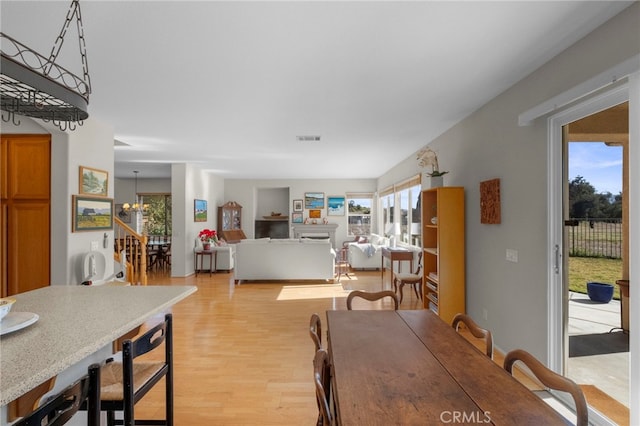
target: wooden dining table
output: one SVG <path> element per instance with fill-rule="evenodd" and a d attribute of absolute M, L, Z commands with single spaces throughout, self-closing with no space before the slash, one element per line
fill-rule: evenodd
<path fill-rule="evenodd" d="M 328 345 L 332 368 L 332 386 L 335 402 L 337 422 L 342 425 L 427 425 L 450 424 L 538 425 L 566 425 L 564 419 L 547 404 L 457 333 L 454 329 L 429 310 L 354 310 L 350 311 L 327 311 Z"/>

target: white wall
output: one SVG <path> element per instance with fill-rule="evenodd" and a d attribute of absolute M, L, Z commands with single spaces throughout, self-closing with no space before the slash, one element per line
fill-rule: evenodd
<path fill-rule="evenodd" d="M 523 347 L 542 360 L 547 361 L 547 254 L 546 250 L 547 210 L 547 168 L 546 159 L 547 121 L 543 117 L 527 127 L 518 127 L 518 115 L 544 101 L 639 53 L 640 4 L 636 3 L 628 9 L 511 88 L 432 141 L 425 141 L 438 153 L 440 167 L 451 172 L 445 176 L 445 185 L 466 187 L 466 224 L 467 312 L 483 326 L 492 330 L 497 346 L 503 350 Z M 479 182 L 493 178 L 501 178 L 502 223 L 497 225 L 480 225 Z M 413 156 L 378 179 L 381 189 L 416 162 Z M 505 261 L 505 249 L 518 249 L 519 261 L 515 263 Z M 482 318 L 485 308 L 488 313 L 487 319 Z M 637 211 L 632 217 L 637 221 Z"/>
<path fill-rule="evenodd" d="M 258 205 L 257 193 L 259 189 L 272 188 L 289 188 L 289 199 L 285 210 L 280 212 L 284 215 L 288 215 L 290 222 L 294 199 L 304 199 L 305 192 L 323 192 L 325 196 L 325 203 L 327 195 L 344 195 L 348 192 L 376 192 L 376 179 L 332 179 L 320 180 L 303 179 L 289 180 L 285 179 L 265 180 L 237 179 L 225 180 L 224 201 L 237 201 L 243 207 L 242 214 L 242 227 L 245 234 L 248 238 L 254 238 L 254 219 L 270 214 L 270 210 L 266 209 L 266 214 L 262 206 Z M 330 223 L 337 223 L 338 227 L 336 231 L 336 241 L 339 245 L 344 241 L 350 239 L 347 235 L 348 227 L 347 216 L 327 216 L 326 204 L 321 214 L 323 218 L 327 217 Z M 309 216 L 306 208 L 303 212 L 305 218 Z"/>
<path fill-rule="evenodd" d="M 172 204 L 172 268 L 171 275 L 175 277 L 183 277 L 194 273 L 194 251 L 195 242 L 199 232 L 203 229 L 217 229 L 217 206 L 223 204 L 225 183 L 223 179 L 204 171 L 197 166 L 186 164 L 173 164 L 171 182 Z M 208 214 L 206 222 L 194 222 L 194 199 L 207 200 Z"/>

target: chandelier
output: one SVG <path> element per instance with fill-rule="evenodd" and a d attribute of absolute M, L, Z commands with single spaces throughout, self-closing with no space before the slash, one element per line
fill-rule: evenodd
<path fill-rule="evenodd" d="M 55 42 L 49 58 L 45 57 L 0 31 L 0 60 L 0 79 L 1 117 L 3 122 L 11 122 L 17 126 L 21 124 L 15 115 L 21 115 L 41 119 L 46 122 L 50 121 L 63 131 L 76 129 L 76 123 L 82 125 L 84 120 L 88 117 L 87 108 L 91 87 L 88 68 L 84 35 L 80 10 L 79 0 L 73 0 L 71 4 L 60 34 Z M 77 76 L 56 63 L 67 30 L 74 17 L 76 21 L 83 72 L 83 78 Z"/>
<path fill-rule="evenodd" d="M 132 171 L 135 175 L 134 192 L 134 202 L 130 204 L 131 203 L 125 203 L 122 205 L 122 209 L 119 213 L 120 217 L 126 216 L 126 214 L 130 212 L 141 213 L 145 213 L 148 209 L 149 205 L 147 204 L 140 203 L 140 197 L 138 196 L 137 183 L 138 175 L 139 171 Z"/>

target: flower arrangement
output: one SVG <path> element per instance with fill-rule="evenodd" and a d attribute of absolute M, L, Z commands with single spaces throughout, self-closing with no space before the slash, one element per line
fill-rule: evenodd
<path fill-rule="evenodd" d="M 431 173 L 427 173 L 428 176 L 433 177 L 443 176 L 445 174 L 449 171 L 440 171 L 439 169 L 437 155 L 432 149 L 427 147 L 428 148 L 424 148 L 417 153 L 418 164 L 420 167 L 424 167 L 431 166 L 432 170 Z"/>
<path fill-rule="evenodd" d="M 207 243 L 214 243 L 218 241 L 217 232 L 214 230 L 207 229 L 203 229 L 199 234 L 198 236 L 201 241 Z"/>

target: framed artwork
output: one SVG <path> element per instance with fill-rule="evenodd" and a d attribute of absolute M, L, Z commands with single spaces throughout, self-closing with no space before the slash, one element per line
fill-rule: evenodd
<path fill-rule="evenodd" d="M 317 209 L 313 209 L 309 211 L 309 218 L 315 219 L 320 218 L 321 218 L 321 210 Z"/>
<path fill-rule="evenodd" d="M 79 166 L 79 192 L 81 195 L 106 196 L 108 195 L 108 172 L 103 170 L 96 169 L 83 166 Z"/>
<path fill-rule="evenodd" d="M 102 230 L 113 229 L 113 199 L 98 197 L 92 197 L 86 196 L 72 195 L 72 232 Z"/>
<path fill-rule="evenodd" d="M 206 222 L 207 220 L 207 201 L 205 200 L 195 199 L 194 202 L 194 222 Z"/>
<path fill-rule="evenodd" d="M 293 212 L 292 215 L 292 223 L 303 223 L 303 214 L 300 212 Z"/>
<path fill-rule="evenodd" d="M 305 209 L 324 209 L 324 192 L 305 192 Z"/>
<path fill-rule="evenodd" d="M 303 200 L 299 199 L 295 199 L 297 200 L 293 200 L 293 211 L 295 212 L 299 212 L 303 211 Z"/>
<path fill-rule="evenodd" d="M 327 196 L 327 216 L 345 216 L 345 196 Z"/>
<path fill-rule="evenodd" d="M 131 212 L 129 211 L 125 211 L 123 208 L 123 204 L 115 204 L 115 214 L 117 214 L 119 219 L 124 223 L 131 223 Z"/>

